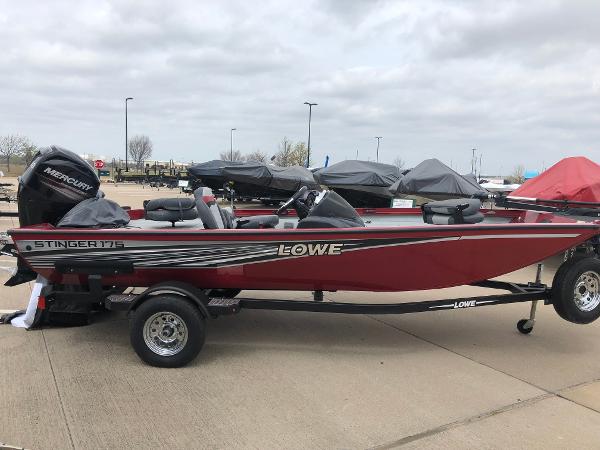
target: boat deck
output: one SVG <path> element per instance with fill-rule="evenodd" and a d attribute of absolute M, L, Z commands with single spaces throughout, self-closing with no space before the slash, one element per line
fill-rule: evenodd
<path fill-rule="evenodd" d="M 428 224 L 424 223 L 422 216 L 415 214 L 411 215 L 407 214 L 397 215 L 390 215 L 367 215 L 361 216 L 367 227 L 388 227 L 411 226 L 423 226 Z M 204 229 L 202 221 L 198 219 L 176 222 L 174 227 L 168 222 L 161 222 L 142 219 L 137 219 L 130 222 L 128 228 L 153 229 L 184 229 L 188 230 L 195 229 Z M 498 216 L 490 216 L 486 215 L 483 223 L 496 224 L 508 223 L 511 219 L 506 217 Z M 281 229 L 285 228 L 287 223 L 292 224 L 295 229 L 299 218 L 293 216 L 287 217 L 280 217 L 280 221 L 276 228 Z"/>

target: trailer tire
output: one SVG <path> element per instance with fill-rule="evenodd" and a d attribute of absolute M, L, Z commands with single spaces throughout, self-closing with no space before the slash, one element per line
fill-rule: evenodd
<path fill-rule="evenodd" d="M 140 358 L 149 365 L 160 367 L 180 367 L 185 365 L 195 358 L 203 347 L 205 336 L 205 319 L 196 305 L 182 296 L 170 294 L 151 296 L 136 308 L 131 321 L 130 334 L 131 345 Z"/>
<path fill-rule="evenodd" d="M 576 261 L 583 259 L 584 257 L 580 256 L 576 256 L 566 260 L 560 265 L 553 278 L 552 287 L 552 292 L 558 291 L 558 286 L 559 280 L 564 279 L 566 271 L 570 269 Z M 563 305 L 561 301 L 555 301 L 553 293 L 552 295 L 552 303 L 555 310 L 559 315 L 562 318 L 566 320 Z"/>
<path fill-rule="evenodd" d="M 564 262 L 554 276 L 551 295 L 553 305 L 556 312 L 564 319 L 572 323 L 585 324 L 595 321 L 600 315 L 600 261 L 596 258 L 580 256 L 571 259 Z"/>

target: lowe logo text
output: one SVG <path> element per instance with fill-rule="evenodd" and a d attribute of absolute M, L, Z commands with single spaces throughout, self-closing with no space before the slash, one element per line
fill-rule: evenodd
<path fill-rule="evenodd" d="M 307 256 L 330 255 L 338 255 L 342 253 L 343 243 L 312 243 L 310 244 L 301 244 L 287 245 L 283 244 L 279 245 L 277 256 Z"/>
<path fill-rule="evenodd" d="M 453 308 L 455 309 L 460 308 L 464 308 L 473 307 L 477 306 L 477 302 L 474 300 L 470 301 L 464 301 L 454 302 L 454 304 Z"/>

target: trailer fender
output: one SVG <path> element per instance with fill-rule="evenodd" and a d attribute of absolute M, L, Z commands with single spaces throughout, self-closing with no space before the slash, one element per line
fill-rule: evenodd
<path fill-rule="evenodd" d="M 208 318 L 212 317 L 209 313 L 207 306 L 209 299 L 204 291 L 189 284 L 183 282 L 173 281 L 171 282 L 163 282 L 152 286 L 137 296 L 132 302 L 129 309 L 129 312 L 135 311 L 136 308 L 145 301 L 160 292 L 180 295 L 189 299 L 197 306 L 204 317 Z"/>

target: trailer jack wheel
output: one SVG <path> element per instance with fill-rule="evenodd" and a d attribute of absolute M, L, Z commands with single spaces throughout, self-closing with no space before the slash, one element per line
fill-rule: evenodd
<path fill-rule="evenodd" d="M 517 322 L 517 328 L 519 332 L 523 334 L 527 334 L 531 333 L 532 330 L 533 332 L 534 321 L 529 319 L 522 319 Z"/>
<path fill-rule="evenodd" d="M 531 305 L 529 319 L 522 319 L 517 322 L 517 328 L 520 333 L 524 334 L 528 334 L 532 332 L 534 327 L 538 301 L 534 300 Z M 541 282 L 543 268 L 543 264 L 539 263 L 537 266 L 535 282 L 538 286 Z"/>

